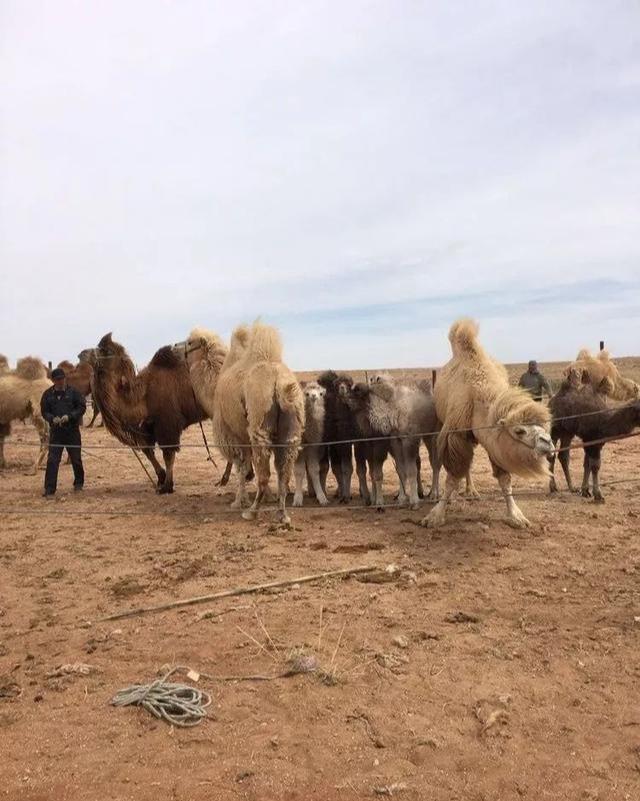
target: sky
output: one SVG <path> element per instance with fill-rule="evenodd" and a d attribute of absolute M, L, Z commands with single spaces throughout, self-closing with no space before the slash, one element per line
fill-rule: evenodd
<path fill-rule="evenodd" d="M 228 337 L 234 325 L 260 317 L 281 329 L 287 363 L 294 369 L 438 366 L 449 358 L 448 327 L 460 315 L 476 317 L 486 349 L 503 361 L 568 359 L 603 338 L 614 355 L 640 355 L 640 5 L 634 0 L 497 1 L 259 2 L 0 0 L 0 350 L 13 360 L 28 353 L 56 362 L 73 356 L 111 330 L 141 367 L 159 347 L 202 325 Z"/>

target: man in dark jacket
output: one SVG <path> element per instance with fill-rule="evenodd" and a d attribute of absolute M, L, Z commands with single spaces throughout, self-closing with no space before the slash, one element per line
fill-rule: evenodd
<path fill-rule="evenodd" d="M 84 482 L 84 473 L 81 456 L 81 439 L 79 425 L 86 409 L 85 398 L 75 389 L 67 386 L 64 370 L 56 367 L 52 372 L 53 385 L 43 393 L 41 401 L 41 414 L 50 426 L 49 451 L 44 484 L 44 497 L 52 498 L 56 492 L 58 471 L 63 451 L 66 446 L 73 469 L 75 490 L 82 490 Z"/>
<path fill-rule="evenodd" d="M 545 377 L 539 371 L 537 362 L 534 359 L 528 362 L 528 370 L 520 378 L 519 385 L 530 393 L 536 401 L 541 402 L 544 392 L 549 396 L 552 394 L 548 383 Z"/>

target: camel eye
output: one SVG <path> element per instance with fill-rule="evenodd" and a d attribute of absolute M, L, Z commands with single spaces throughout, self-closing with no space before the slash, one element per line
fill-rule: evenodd
<path fill-rule="evenodd" d="M 515 434 L 520 437 L 524 436 L 526 432 L 526 429 L 522 427 L 516 427 L 515 430 Z"/>

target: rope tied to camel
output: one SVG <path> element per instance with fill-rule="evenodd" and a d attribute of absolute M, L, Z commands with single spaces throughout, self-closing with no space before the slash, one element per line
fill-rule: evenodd
<path fill-rule="evenodd" d="M 211 696 L 207 692 L 186 684 L 168 682 L 167 679 L 180 668 L 174 667 L 161 678 L 149 684 L 135 684 L 120 690 L 114 695 L 110 702 L 114 706 L 140 706 L 157 718 L 161 719 L 174 726 L 183 728 L 197 726 L 207 715 L 206 709 L 212 702 Z"/>

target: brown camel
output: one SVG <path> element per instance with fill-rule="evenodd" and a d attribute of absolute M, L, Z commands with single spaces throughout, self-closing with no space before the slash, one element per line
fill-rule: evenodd
<path fill-rule="evenodd" d="M 65 372 L 67 384 L 78 391 L 85 397 L 92 395 L 93 403 L 93 416 L 87 427 L 92 427 L 99 412 L 98 407 L 92 392 L 93 372 L 93 368 L 89 361 L 83 360 L 79 360 L 78 364 L 74 366 L 70 361 L 64 360 L 57 365 L 58 368 L 62 368 Z"/>
<path fill-rule="evenodd" d="M 81 357 L 90 360 L 94 366 L 94 397 L 97 401 L 107 430 L 125 445 L 140 448 L 152 464 L 158 478 L 158 493 L 173 493 L 173 469 L 182 431 L 192 424 L 206 419 L 207 415 L 195 398 L 185 360 L 168 345 L 158 350 L 147 367 L 137 372 L 124 347 L 113 340 L 110 332 L 103 337 L 92 353 L 82 352 Z M 161 448 L 165 465 L 163 470 L 155 454 L 156 443 Z"/>

